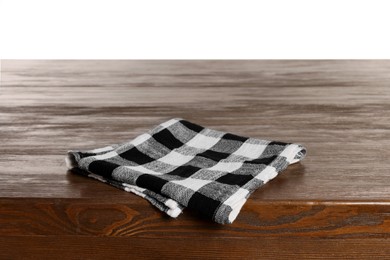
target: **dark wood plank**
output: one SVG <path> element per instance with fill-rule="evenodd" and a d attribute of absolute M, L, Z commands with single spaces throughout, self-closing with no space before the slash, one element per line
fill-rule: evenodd
<path fill-rule="evenodd" d="M 368 237 L 385 238 L 390 238 L 390 224 L 389 204 L 380 202 L 358 202 L 344 201 L 327 203 L 318 201 L 262 201 L 253 199 L 248 201 L 236 222 L 231 225 L 220 225 L 206 219 L 202 219 L 193 212 L 187 211 L 178 219 L 173 219 L 162 214 L 143 200 L 134 201 L 130 199 L 128 203 L 111 202 L 109 197 L 95 201 L 87 199 L 30 199 L 18 198 L 20 199 L 0 199 L 2 217 L 0 219 L 0 235 L 5 236 L 26 235 L 59 235 L 135 237 L 164 239 L 169 238 L 187 238 L 206 237 L 215 238 L 228 237 L 232 238 L 245 237 L 278 237 L 285 236 L 308 237 L 345 238 L 364 238 Z"/>
<path fill-rule="evenodd" d="M 8 259 L 11 254 L 12 259 L 26 259 L 26 255 L 30 259 L 45 259 L 49 256 L 61 259 L 109 259 L 113 258 L 118 259 L 279 259 L 355 259 L 388 259 L 390 253 L 389 242 L 385 239 L 372 239 L 363 241 L 356 239 L 332 239 L 310 238 L 276 238 L 272 237 L 229 239 L 222 238 L 214 239 L 197 238 L 189 240 L 183 239 L 156 239 L 134 238 L 102 237 L 81 237 L 76 240 L 72 237 L 66 236 L 55 236 L 41 237 L 12 237 L 5 239 L 0 236 L 0 245 L 4 245 L 4 250 L 0 250 L 0 258 Z"/>
<path fill-rule="evenodd" d="M 226 248 L 212 241 L 223 238 L 227 245 L 249 237 L 257 239 L 247 245 L 247 257 L 258 257 L 258 243 L 278 242 L 265 251 L 267 256 L 290 256 L 294 253 L 318 256 L 336 246 L 335 256 L 366 254 L 363 249 L 373 248 L 377 240 L 378 246 L 370 252 L 378 257 L 388 252 L 384 246 L 390 234 L 390 191 L 389 187 L 390 127 L 390 61 L 85 61 L 7 61 L 2 61 L 0 96 L 0 225 L 1 248 L 13 248 L 18 241 L 29 245 L 18 254 L 31 253 L 40 255 L 36 248 L 44 248 L 41 244 L 62 241 L 70 246 L 80 241 L 76 251 L 81 252 L 83 243 L 101 243 L 105 241 L 123 255 L 129 252 L 117 248 L 131 242 L 135 244 L 130 249 L 138 256 L 149 256 L 142 239 L 153 239 L 155 245 L 178 245 L 176 251 L 188 250 L 187 244 L 176 242 L 183 238 L 212 244 L 199 253 L 217 257 Z M 294 165 L 252 195 L 234 224 L 225 226 L 215 224 L 186 212 L 176 220 L 169 219 L 140 198 L 104 184 L 67 172 L 64 162 L 65 151 L 77 148 L 86 149 L 99 147 L 133 138 L 153 126 L 172 117 L 182 117 L 213 128 L 259 138 L 303 143 L 308 149 L 308 157 L 300 164 Z M 283 240 L 291 251 L 276 251 L 276 245 L 282 246 Z M 67 249 L 53 246 L 53 252 L 62 253 Z M 320 250 L 314 251 L 317 242 L 325 246 Z M 162 250 L 162 254 L 173 257 L 178 255 Z M 238 243 L 236 248 L 238 253 L 245 243 Z M 85 250 L 85 256 L 94 252 Z M 304 243 L 300 248 L 297 241 Z"/>

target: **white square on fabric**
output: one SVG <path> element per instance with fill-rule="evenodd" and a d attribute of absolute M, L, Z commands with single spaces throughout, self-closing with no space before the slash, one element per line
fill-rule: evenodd
<path fill-rule="evenodd" d="M 115 149 L 111 146 L 107 146 L 105 147 L 96 149 L 89 151 L 92 153 L 99 153 L 109 151 Z"/>
<path fill-rule="evenodd" d="M 172 151 L 163 157 L 159 159 L 157 160 L 165 163 L 176 166 L 180 166 L 188 162 L 194 158 L 194 156 L 184 155 L 173 150 Z"/>
<path fill-rule="evenodd" d="M 197 134 L 197 135 L 188 142 L 185 144 L 188 146 L 196 148 L 204 149 L 208 149 L 215 145 L 220 139 L 221 138 L 218 138 L 206 136 L 200 133 Z"/>
<path fill-rule="evenodd" d="M 249 191 L 245 189 L 240 188 L 239 190 L 226 200 L 223 204 L 230 206 L 232 209 L 228 217 L 229 221 L 232 222 L 235 220 L 239 213 L 242 207 L 245 203 L 246 201 L 246 197 L 249 193 Z"/>
<path fill-rule="evenodd" d="M 139 136 L 138 137 L 131 141 L 131 145 L 132 144 L 135 146 L 137 146 L 143 143 L 149 139 L 150 137 L 151 139 L 151 135 L 147 134 L 143 134 Z"/>
<path fill-rule="evenodd" d="M 190 178 L 186 178 L 188 179 L 178 180 L 172 181 L 172 183 L 178 184 L 187 188 L 192 189 L 190 190 L 196 191 L 200 189 L 202 187 L 213 181 L 207 180 L 203 180 Z"/>
<path fill-rule="evenodd" d="M 178 122 L 180 120 L 176 119 L 173 119 L 169 120 L 159 125 L 162 126 L 163 128 L 167 128 L 172 125 Z"/>
<path fill-rule="evenodd" d="M 118 156 L 118 153 L 114 152 L 116 151 L 112 151 L 104 154 L 93 156 L 96 160 L 101 160 L 108 159 L 113 157 Z"/>
<path fill-rule="evenodd" d="M 248 190 L 241 188 L 240 188 L 231 196 L 224 202 L 224 204 L 229 206 L 233 208 L 236 206 L 235 204 L 240 202 L 243 198 L 244 199 L 249 192 Z"/>
<path fill-rule="evenodd" d="M 217 171 L 229 172 L 229 173 L 234 171 L 240 168 L 243 164 L 243 162 L 226 162 L 220 161 L 222 162 L 219 162 L 215 165 L 212 167 L 208 168 L 208 170 Z"/>
<path fill-rule="evenodd" d="M 263 153 L 267 146 L 266 144 L 262 145 L 263 144 L 257 144 L 243 143 L 238 150 L 233 153 L 233 154 L 243 156 L 251 159 L 255 159 L 257 158 Z"/>
<path fill-rule="evenodd" d="M 278 173 L 275 168 L 271 166 L 267 166 L 262 172 L 258 174 L 255 178 L 260 180 L 263 181 L 264 184 L 276 177 Z"/>

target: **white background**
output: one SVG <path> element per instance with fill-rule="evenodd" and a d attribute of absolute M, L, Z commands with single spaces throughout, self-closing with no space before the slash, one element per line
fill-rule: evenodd
<path fill-rule="evenodd" d="M 118 0 L 1 0 L 1 10 L 0 55 L 1 59 L 184 59 L 301 59 L 390 58 L 390 1 L 372 0 L 368 1 L 352 0 L 278 0 L 262 1 L 238 0 L 234 1 L 224 0 L 156 0 L 124 1 Z"/>

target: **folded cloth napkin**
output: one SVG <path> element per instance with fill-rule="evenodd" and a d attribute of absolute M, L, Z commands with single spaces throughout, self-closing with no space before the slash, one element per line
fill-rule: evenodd
<path fill-rule="evenodd" d="M 88 151 L 69 151 L 66 160 L 68 168 L 73 169 L 77 172 L 143 197 L 152 204 L 172 217 L 177 217 L 186 206 L 221 224 L 233 222 L 251 193 L 264 184 L 275 177 L 290 164 L 300 161 L 306 155 L 306 150 L 303 145 L 263 140 L 245 137 L 206 128 L 182 119 L 172 119 L 161 124 L 131 141 Z"/>

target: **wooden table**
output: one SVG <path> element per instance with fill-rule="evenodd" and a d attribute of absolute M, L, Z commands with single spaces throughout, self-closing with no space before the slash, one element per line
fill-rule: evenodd
<path fill-rule="evenodd" d="M 39 259 L 49 255 L 61 258 L 97 258 L 114 257 L 132 259 L 139 257 L 164 259 L 170 257 L 220 258 L 274 258 L 281 259 L 327 257 L 390 258 L 390 61 L 2 61 L 0 99 L 0 259 L 33 257 Z M 302 143 L 308 148 L 307 158 L 300 164 L 292 165 L 279 176 L 252 195 L 232 225 L 220 225 L 200 218 L 188 210 L 177 219 L 169 218 L 141 198 L 97 181 L 67 172 L 64 159 L 67 150 L 95 148 L 128 140 L 157 124 L 172 117 L 180 117 L 213 128 L 259 138 Z"/>

